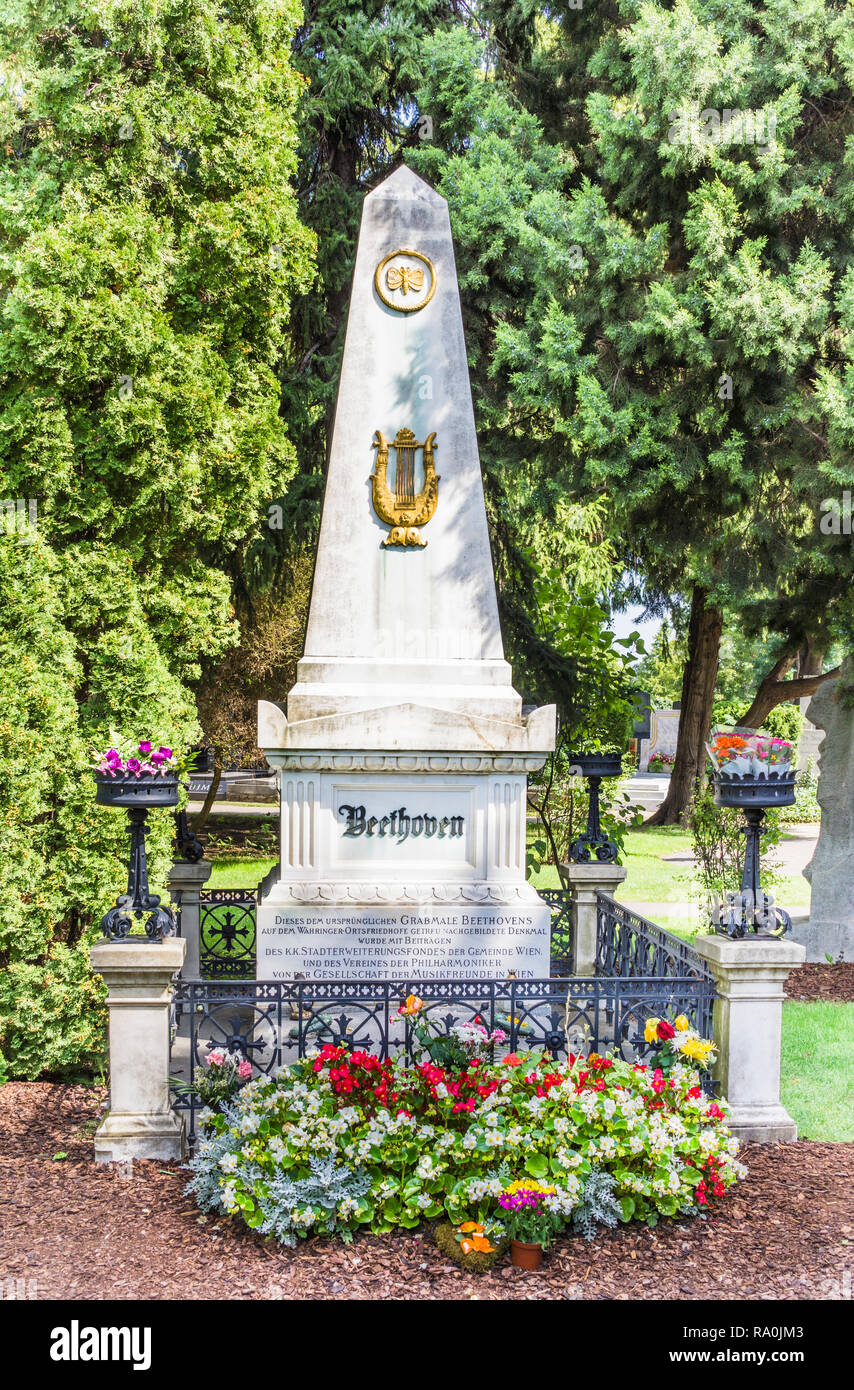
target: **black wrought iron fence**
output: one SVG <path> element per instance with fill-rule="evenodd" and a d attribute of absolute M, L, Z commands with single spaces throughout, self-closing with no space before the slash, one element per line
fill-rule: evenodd
<path fill-rule="evenodd" d="M 644 1059 L 652 1051 L 643 1036 L 648 1017 L 683 1012 L 699 1030 L 713 996 L 713 986 L 703 978 L 595 978 L 566 977 L 543 980 L 426 980 L 247 982 L 177 981 L 173 1009 L 173 1075 L 190 1083 L 210 1050 L 220 1046 L 248 1058 L 258 1073 L 271 1076 L 280 1067 L 330 1044 L 369 1051 L 384 1057 L 394 1052 L 412 1056 L 412 1035 L 405 1021 L 397 1017 L 401 1003 L 414 991 L 423 1001 L 426 1012 L 446 1035 L 456 1024 L 479 1020 L 489 1029 L 502 1028 L 507 1035 L 501 1051 L 545 1050 L 555 1057 L 613 1049 L 628 1060 Z M 197 1103 L 188 1094 L 175 1092 L 174 1106 L 192 1112 Z"/>
<path fill-rule="evenodd" d="M 597 893 L 597 941 L 596 968 L 598 976 L 637 979 L 656 977 L 702 981 L 709 989 L 705 1010 L 694 1025 L 706 1037 L 712 1037 L 714 982 L 709 966 L 691 945 L 630 910 L 605 893 Z"/>
<path fill-rule="evenodd" d="M 200 965 L 202 975 L 207 978 L 252 979 L 256 970 L 256 912 L 258 897 L 257 891 L 246 889 L 211 889 L 200 892 Z"/>

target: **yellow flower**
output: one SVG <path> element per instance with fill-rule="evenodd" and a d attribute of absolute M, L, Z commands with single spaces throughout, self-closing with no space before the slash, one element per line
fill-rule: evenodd
<path fill-rule="evenodd" d="M 697 1061 L 705 1061 L 716 1049 L 712 1042 L 695 1038 L 689 1038 L 681 1045 L 680 1050 L 683 1054 Z"/>
<path fill-rule="evenodd" d="M 503 1190 L 507 1194 L 512 1194 L 520 1190 L 537 1192 L 543 1195 L 554 1195 L 555 1189 L 550 1187 L 546 1187 L 533 1179 L 524 1179 L 515 1181 Z"/>
<path fill-rule="evenodd" d="M 655 1018 L 649 1018 L 646 1023 L 644 1033 L 644 1038 L 647 1043 L 655 1043 L 658 1039 L 658 1027 L 659 1019 Z"/>
<path fill-rule="evenodd" d="M 689 1031 L 690 1027 L 689 1021 L 685 1015 L 679 1015 L 674 1021 L 674 1026 L 678 1032 Z"/>

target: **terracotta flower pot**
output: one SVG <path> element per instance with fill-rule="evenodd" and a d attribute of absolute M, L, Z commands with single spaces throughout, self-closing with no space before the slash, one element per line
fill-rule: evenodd
<path fill-rule="evenodd" d="M 511 1243 L 511 1260 L 513 1265 L 529 1271 L 537 1269 L 541 1264 L 544 1250 L 540 1244 L 526 1243 L 513 1239 Z"/>

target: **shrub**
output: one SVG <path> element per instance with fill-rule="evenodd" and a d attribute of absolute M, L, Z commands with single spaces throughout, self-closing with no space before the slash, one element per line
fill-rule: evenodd
<path fill-rule="evenodd" d="M 297 1235 L 336 1234 L 346 1239 L 362 1225 L 377 1233 L 416 1226 L 424 1219 L 481 1222 L 492 1239 L 501 1228 L 498 1199 L 512 1181 L 546 1185 L 545 1207 L 565 1226 L 579 1208 L 582 1229 L 611 1209 L 602 1179 L 588 1188 L 591 1173 L 609 1173 L 621 1222 L 637 1218 L 654 1225 L 662 1216 L 691 1215 L 700 1209 L 696 1194 L 713 1160 L 721 1192 L 744 1172 L 735 1159 L 738 1145 L 726 1128 L 724 1110 L 702 1093 L 697 1070 L 675 1060 L 667 1073 L 660 1067 L 599 1056 L 559 1063 L 546 1056 L 509 1057 L 497 1065 L 476 1061 L 453 1073 L 430 1062 L 407 1068 L 400 1059 L 382 1061 L 372 1055 L 328 1046 L 316 1057 L 282 1069 L 276 1078 L 250 1081 L 217 1112 L 201 1112 L 201 1138 L 188 1188 L 203 1209 L 239 1217 L 250 1227 L 291 1243 Z M 334 1207 L 292 1187 L 316 1176 L 312 1161 L 320 1159 L 348 1172 L 361 1190 L 349 1187 Z M 294 1201 L 284 1222 L 285 1195 Z"/>
<path fill-rule="evenodd" d="M 708 785 L 700 791 L 696 791 L 689 809 L 687 822 L 692 841 L 700 890 L 707 898 L 717 896 L 723 898 L 727 893 L 740 891 L 745 849 L 742 812 L 735 809 L 715 805 L 712 786 Z M 766 814 L 761 842 L 762 880 L 766 888 L 772 887 L 780 872 L 778 862 L 765 856 L 778 845 L 780 837 L 779 812 L 772 810 Z"/>

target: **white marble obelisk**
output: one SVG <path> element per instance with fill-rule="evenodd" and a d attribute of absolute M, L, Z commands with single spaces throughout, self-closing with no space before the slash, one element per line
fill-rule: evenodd
<path fill-rule="evenodd" d="M 508 974 L 536 978 L 549 975 L 549 909 L 525 881 L 526 779 L 554 745 L 555 708 L 524 713 L 503 654 L 447 202 L 404 166 L 365 199 L 358 247 L 304 656 L 286 706 L 259 703 L 259 744 L 282 777 L 281 876 L 258 909 L 258 978 L 481 978 Z"/>

